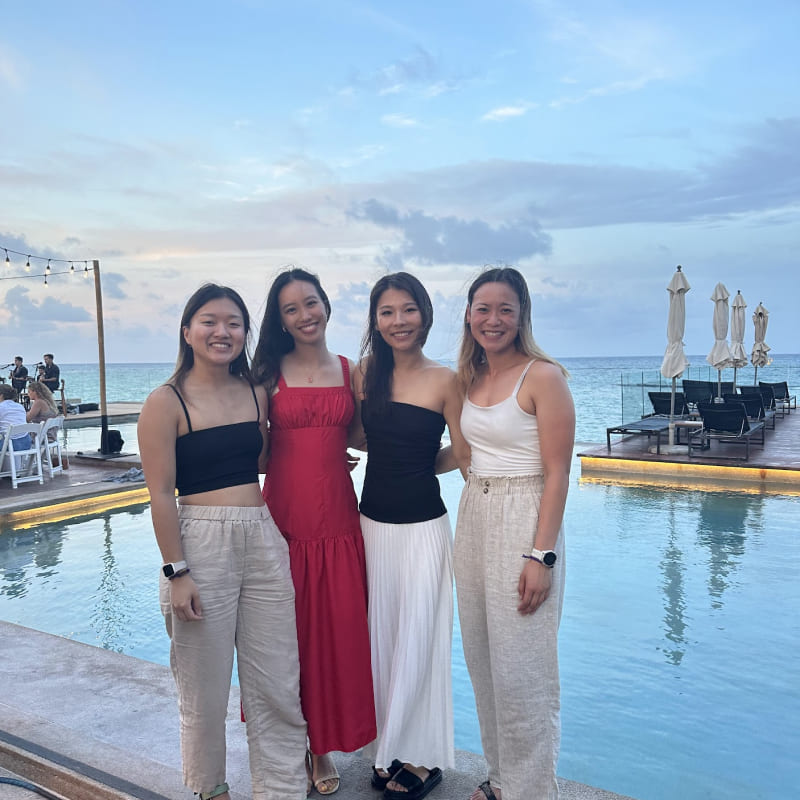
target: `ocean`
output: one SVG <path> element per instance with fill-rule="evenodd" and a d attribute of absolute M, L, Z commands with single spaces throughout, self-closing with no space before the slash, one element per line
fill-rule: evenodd
<path fill-rule="evenodd" d="M 661 356 L 639 357 L 617 357 L 565 358 L 562 362 L 571 374 L 570 387 L 576 404 L 576 441 L 582 443 L 596 443 L 605 441 L 605 428 L 651 412 L 647 391 L 668 391 L 672 384 L 660 375 Z M 106 402 L 122 401 L 143 402 L 151 391 L 168 379 L 173 369 L 173 363 L 106 364 Z M 84 402 L 99 402 L 99 373 L 97 364 L 60 364 L 67 398 L 79 398 Z M 800 355 L 774 355 L 772 365 L 758 369 L 758 380 L 777 382 L 786 381 L 795 393 L 800 393 Z M 717 370 L 706 364 L 704 356 L 689 356 L 690 364 L 683 376 L 688 379 L 717 381 Z M 748 366 L 737 370 L 737 383 L 744 385 L 754 383 L 754 367 Z M 733 381 L 733 369 L 722 370 L 722 380 Z M 126 449 L 133 445 L 133 439 L 128 435 Z"/>

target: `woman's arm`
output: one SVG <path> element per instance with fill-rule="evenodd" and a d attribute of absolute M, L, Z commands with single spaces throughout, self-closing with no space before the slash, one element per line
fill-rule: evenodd
<path fill-rule="evenodd" d="M 267 466 L 269 458 L 269 397 L 264 386 L 260 385 L 255 387 L 256 397 L 260 411 L 260 417 L 259 427 L 262 435 L 263 443 L 262 449 L 258 461 L 258 470 L 260 474 L 265 474 L 267 470 Z"/>
<path fill-rule="evenodd" d="M 467 475 L 467 470 L 470 464 L 470 449 L 468 444 L 461 433 L 460 422 L 463 400 L 455 372 L 447 370 L 448 374 L 445 385 L 445 400 L 443 410 L 443 415 L 447 424 L 451 443 L 448 448 L 443 448 L 437 455 L 436 467 L 438 473 L 458 468 L 465 479 Z M 447 467 L 447 469 L 440 469 L 440 467 Z"/>
<path fill-rule="evenodd" d="M 537 528 L 531 545 L 540 550 L 551 550 L 555 548 L 565 509 L 574 441 L 575 423 L 574 405 L 565 379 L 558 366 L 538 360 L 531 367 L 523 383 L 520 400 L 523 407 L 532 402 L 537 419 L 544 483 L 539 509 Z M 549 595 L 551 580 L 551 568 L 532 560 L 526 560 L 519 582 L 519 613 L 533 613 Z"/>
<path fill-rule="evenodd" d="M 143 405 L 138 424 L 138 436 L 142 467 L 151 500 L 151 515 L 155 534 L 164 564 L 184 560 L 175 495 L 175 445 L 178 428 L 178 401 L 173 391 L 165 386 L 154 390 Z M 197 588 L 190 574 L 170 580 L 171 599 L 172 605 L 179 619 L 189 621 L 202 619 L 202 606 Z"/>
<path fill-rule="evenodd" d="M 351 379 L 351 386 L 353 393 L 355 404 L 355 411 L 348 430 L 348 437 L 347 446 L 351 448 L 363 451 L 367 451 L 367 442 L 361 419 L 361 406 L 363 398 L 364 372 L 363 374 L 364 362 L 356 366 L 351 363 L 351 367 L 350 371 Z"/>
<path fill-rule="evenodd" d="M 41 409 L 41 406 L 44 405 L 43 401 L 39 398 L 34 400 L 26 414 L 26 421 L 29 423 L 34 419 Z"/>

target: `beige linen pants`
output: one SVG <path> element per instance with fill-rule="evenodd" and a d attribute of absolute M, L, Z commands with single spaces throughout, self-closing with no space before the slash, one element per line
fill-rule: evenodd
<path fill-rule="evenodd" d="M 557 635 L 563 600 L 564 574 L 563 529 L 555 549 L 559 558 L 552 572 L 552 587 L 548 599 L 530 616 L 517 612 L 519 575 L 525 563 L 521 555 L 530 553 L 536 529 L 543 482 L 542 476 L 482 477 L 470 473 L 462 494 L 455 535 L 454 564 L 460 623 L 466 661 L 475 694 L 483 748 L 492 785 L 502 790 L 503 800 L 552 800 L 558 797 L 556 770 L 560 740 L 560 693 L 557 652 Z"/>
<path fill-rule="evenodd" d="M 182 622 L 171 611 L 169 581 L 161 577 L 160 601 L 171 643 L 171 667 L 178 687 L 184 783 L 194 792 L 207 792 L 226 781 L 226 752 L 225 729 L 234 652 L 236 648 L 242 701 L 247 717 L 247 733 L 254 800 L 299 800 L 306 797 L 305 759 L 306 727 L 299 701 L 299 668 L 293 592 L 287 543 L 278 531 L 266 507 L 221 507 L 178 505 L 184 555 L 199 590 L 203 611 L 202 621 Z"/>

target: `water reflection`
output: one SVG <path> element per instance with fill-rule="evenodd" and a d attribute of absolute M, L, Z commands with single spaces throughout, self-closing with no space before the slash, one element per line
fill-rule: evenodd
<path fill-rule="evenodd" d="M 121 575 L 114 552 L 112 537 L 111 514 L 106 512 L 103 516 L 103 529 L 102 568 L 99 586 L 95 595 L 96 603 L 92 611 L 91 626 L 96 631 L 100 644 L 103 648 L 121 653 L 125 651 L 124 639 L 130 639 L 128 604 L 125 582 Z"/>
<path fill-rule="evenodd" d="M 697 544 L 709 551 L 707 585 L 713 608 L 722 608 L 724 594 L 731 584 L 745 552 L 748 533 L 755 536 L 760 532 L 763 515 L 764 498 L 759 495 L 724 493 L 701 493 L 697 533 Z M 748 525 L 749 518 L 753 524 Z"/>
<path fill-rule="evenodd" d="M 676 527 L 675 505 L 678 499 L 672 491 L 667 497 L 667 540 L 660 563 L 660 569 L 663 577 L 662 586 L 665 600 L 664 609 L 665 636 L 672 646 L 665 647 L 664 651 L 668 662 L 676 666 L 680 664 L 685 653 L 687 624 L 685 618 L 686 603 L 685 594 L 685 577 L 686 569 L 682 557 L 682 549 L 679 542 L 679 533 Z"/>
<path fill-rule="evenodd" d="M 25 596 L 33 581 L 45 581 L 58 573 L 57 567 L 60 563 L 64 535 L 68 527 L 62 523 L 54 523 L 23 531 L 0 534 L 0 595 L 17 598 Z M 35 571 L 29 568 L 35 566 Z"/>

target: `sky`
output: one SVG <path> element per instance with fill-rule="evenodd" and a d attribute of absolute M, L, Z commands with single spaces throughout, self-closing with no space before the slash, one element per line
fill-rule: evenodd
<path fill-rule="evenodd" d="M 19 354 L 32 364 L 51 351 L 59 363 L 93 362 L 98 358 L 96 287 L 83 268 L 100 262 L 106 362 L 173 362 L 181 311 L 187 298 L 202 282 L 215 281 L 239 289 L 258 325 L 270 284 L 280 270 L 292 264 L 318 273 L 333 303 L 328 346 L 355 358 L 364 328 L 370 287 L 385 272 L 405 269 L 420 277 L 434 299 L 435 323 L 426 351 L 433 358 L 452 358 L 457 350 L 467 288 L 485 265 L 511 264 L 524 272 L 533 296 L 535 338 L 555 357 L 662 355 L 667 345 L 668 284 L 680 263 L 687 278 L 685 349 L 703 358 L 714 344 L 711 295 L 718 281 L 747 301 L 746 351 L 753 345 L 752 313 L 761 301 L 771 314 L 766 339 L 774 353 L 800 353 L 796 323 L 800 281 L 796 260 L 800 242 L 800 4 L 794 0 L 675 2 L 516 0 L 459 3 L 226 0 L 108 0 L 20 3 L 1 0 L 0 31 L 0 362 Z"/>

